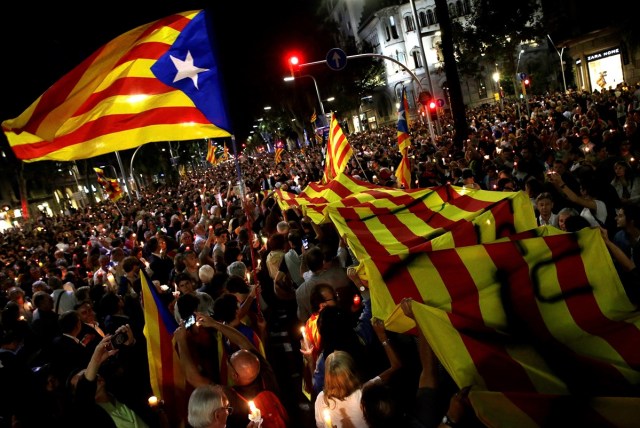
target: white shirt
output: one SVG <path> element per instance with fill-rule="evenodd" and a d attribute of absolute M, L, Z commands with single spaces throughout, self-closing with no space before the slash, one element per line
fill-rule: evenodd
<path fill-rule="evenodd" d="M 585 218 L 589 222 L 591 227 L 600 226 L 602 222 L 603 225 L 607 217 L 607 209 L 605 203 L 599 200 L 595 200 L 596 206 L 596 212 L 595 217 L 589 208 L 585 208 L 581 211 L 580 215 Z"/>

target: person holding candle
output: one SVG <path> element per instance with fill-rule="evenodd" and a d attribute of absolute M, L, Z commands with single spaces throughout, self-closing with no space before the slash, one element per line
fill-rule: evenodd
<path fill-rule="evenodd" d="M 205 385 L 195 389 L 190 396 L 188 406 L 188 421 L 192 428 L 222 428 L 226 427 L 229 416 L 233 414 L 234 409 L 230 404 L 229 400 L 221 388 L 213 385 Z M 259 428 L 261 422 L 250 420 L 246 427 L 249 428 Z"/>
<path fill-rule="evenodd" d="M 332 428 L 363 427 L 367 426 L 360 403 L 363 388 L 372 383 L 380 382 L 387 383 L 402 364 L 394 348 L 388 340 L 382 320 L 374 319 L 373 324 L 376 335 L 382 344 L 390 364 L 388 368 L 377 376 L 363 384 L 360 379 L 358 365 L 362 360 L 356 361 L 347 351 L 337 350 L 328 355 L 325 360 L 324 387 L 315 400 L 315 411 L 316 427 L 321 428 L 328 427 L 327 420 L 329 416 Z"/>
<path fill-rule="evenodd" d="M 228 374 L 232 381 L 233 386 L 219 385 L 229 399 L 230 404 L 234 407 L 234 412 L 229 422 L 229 426 L 241 426 L 247 419 L 250 413 L 248 401 L 253 400 L 256 407 L 261 410 L 263 418 L 262 428 L 286 428 L 289 423 L 289 416 L 277 395 L 280 391 L 275 374 L 271 366 L 250 341 L 239 331 L 235 328 L 217 321 L 210 316 L 200 313 L 196 313 L 197 323 L 202 327 L 216 330 L 232 343 L 240 349 L 232 353 L 227 361 Z M 194 361 L 187 339 L 187 332 L 183 322 L 173 334 L 187 382 L 196 388 L 207 385 L 215 385 L 213 380 L 203 375 Z"/>

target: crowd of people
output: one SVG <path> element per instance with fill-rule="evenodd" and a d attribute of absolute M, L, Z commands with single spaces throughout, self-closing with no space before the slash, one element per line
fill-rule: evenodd
<path fill-rule="evenodd" d="M 238 157 L 243 184 L 240 188 L 234 160 L 199 171 L 191 171 L 177 182 L 146 189 L 138 199 L 105 202 L 51 217 L 45 215 L 0 234 L 0 326 L 0 427 L 61 426 L 172 426 L 162 406 L 152 401 L 141 276 L 145 274 L 163 304 L 179 325 L 173 337 L 188 387 L 186 419 L 192 428 L 249 426 L 388 427 L 393 423 L 414 427 L 479 425 L 467 398 L 470 389 L 455 386 L 421 334 L 398 334 L 385 330 L 383 322 L 373 317 L 367 288 L 354 273 L 355 258 L 331 224 L 316 225 L 299 209 L 282 210 L 274 198 L 275 189 L 298 193 L 322 178 L 323 148 L 314 144 L 286 152 L 276 165 L 272 155 Z M 589 94 L 574 92 L 532 98 L 529 106 L 507 103 L 468 108 L 469 136 L 462 144 L 456 143 L 452 123 L 441 116 L 436 142 L 420 119 L 411 123 L 412 188 L 449 185 L 493 191 L 525 191 L 530 198 L 539 225 L 550 225 L 571 233 L 583 227 L 600 227 L 630 298 L 637 303 L 640 287 L 636 266 L 640 257 L 640 180 L 637 167 L 640 154 L 640 87 Z M 400 160 L 395 125 L 347 135 L 354 153 L 344 173 L 383 186 L 398 187 L 394 174 Z M 290 373 L 299 373 L 296 397 L 284 397 L 272 357 L 273 325 L 282 317 L 297 357 Z M 410 298 L 400 303 L 405 316 L 413 317 Z M 305 421 L 305 402 L 313 417 Z"/>

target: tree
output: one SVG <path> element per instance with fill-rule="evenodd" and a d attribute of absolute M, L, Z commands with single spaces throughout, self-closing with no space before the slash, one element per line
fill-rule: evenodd
<path fill-rule="evenodd" d="M 456 59 L 461 73 L 479 77 L 484 64 L 493 64 L 500 63 L 503 74 L 515 77 L 518 53 L 518 47 L 522 44 L 535 40 L 539 40 L 545 37 L 540 21 L 542 9 L 538 0 L 475 0 L 469 14 L 452 23 Z"/>

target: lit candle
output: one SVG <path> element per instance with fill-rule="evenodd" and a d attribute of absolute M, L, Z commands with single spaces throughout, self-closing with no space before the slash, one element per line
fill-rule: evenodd
<path fill-rule="evenodd" d="M 251 282 L 250 277 L 250 272 L 247 272 L 246 275 L 246 279 L 248 284 L 252 283 Z"/>
<path fill-rule="evenodd" d="M 307 350 L 311 348 L 311 345 L 309 344 L 309 340 L 307 336 L 305 327 L 304 326 L 300 328 L 305 348 Z"/>
<path fill-rule="evenodd" d="M 324 409 L 323 412 L 323 416 L 326 428 L 333 428 L 331 417 L 329 409 Z"/>
<path fill-rule="evenodd" d="M 148 398 L 148 402 L 149 406 L 153 408 L 157 406 L 158 406 L 159 402 L 158 398 L 156 396 L 152 396 Z"/>
<path fill-rule="evenodd" d="M 108 281 L 109 283 L 112 287 L 116 287 L 116 282 L 113 274 L 111 273 L 110 272 L 107 276 Z"/>
<path fill-rule="evenodd" d="M 254 402 L 252 400 L 248 402 L 250 410 L 249 420 L 253 422 L 257 422 L 261 421 L 261 413 L 260 409 L 257 408 Z"/>
<path fill-rule="evenodd" d="M 257 267 L 260 268 L 261 264 L 261 259 L 258 259 L 257 263 Z"/>

